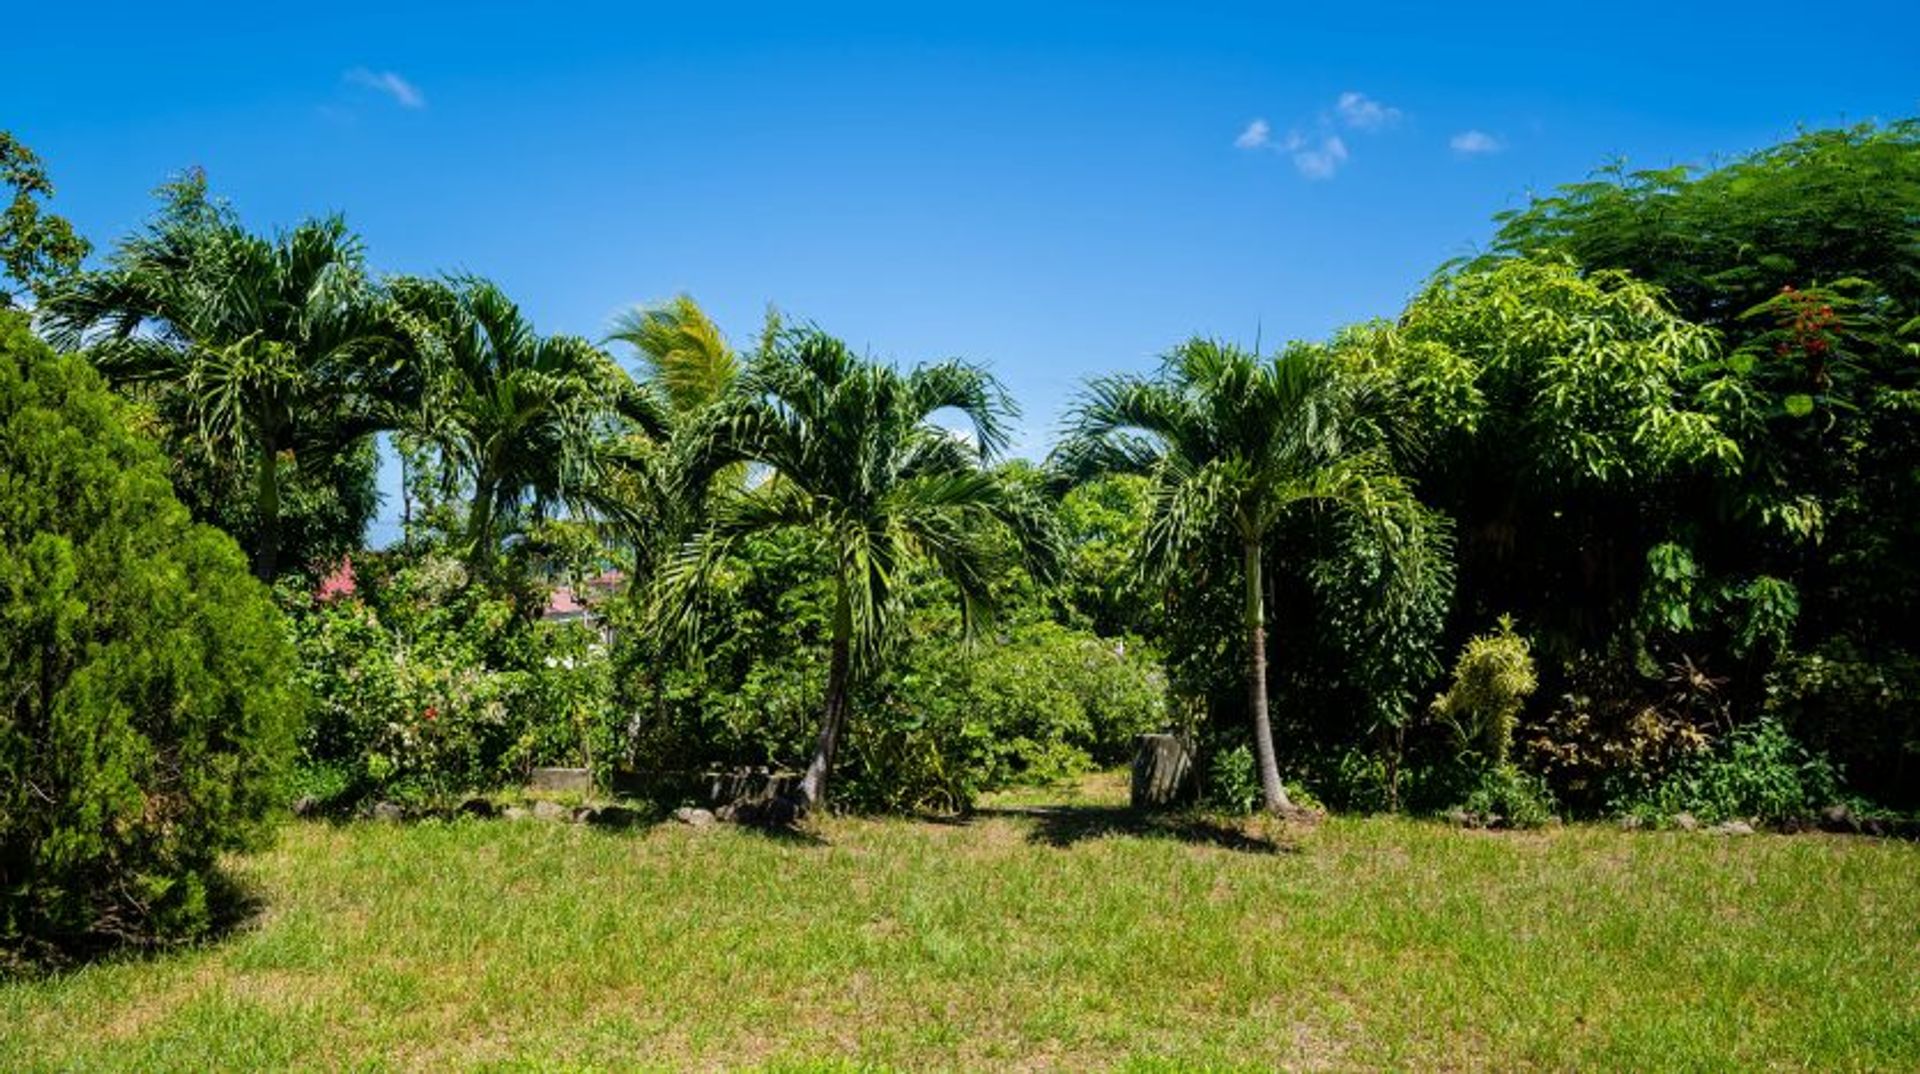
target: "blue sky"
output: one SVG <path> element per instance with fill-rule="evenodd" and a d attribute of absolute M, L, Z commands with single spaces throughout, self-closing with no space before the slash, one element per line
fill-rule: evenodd
<path fill-rule="evenodd" d="M 278 14 L 272 5 L 39 5 L 8 15 L 9 52 L 0 70 L 0 121 L 46 157 L 60 192 L 55 206 L 102 245 L 139 224 L 163 178 L 195 164 L 259 228 L 338 210 L 364 235 L 377 268 L 394 272 L 477 271 L 500 280 L 546 330 L 598 335 L 621 307 L 689 291 L 745 342 L 770 302 L 890 359 L 962 356 L 990 363 L 1024 406 L 1022 452 L 1042 453 L 1076 385 L 1092 372 L 1149 368 L 1160 351 L 1194 333 L 1273 344 L 1397 310 L 1435 266 L 1487 240 L 1491 214 L 1622 155 L 1638 166 L 1709 162 L 1818 125 L 1920 114 L 1920 4 L 1688 5 L 1345 6 L 924 5 L 407 6 L 336 4 Z"/>

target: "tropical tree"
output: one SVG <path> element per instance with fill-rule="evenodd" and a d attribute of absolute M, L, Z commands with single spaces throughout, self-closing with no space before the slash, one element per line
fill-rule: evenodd
<path fill-rule="evenodd" d="M 54 189 L 38 157 L 8 132 L 0 129 L 0 186 L 12 189 L 12 196 L 0 213 L 0 309 L 17 304 L 14 291 L 4 285 L 9 280 L 28 291 L 42 291 L 77 269 L 90 251 L 90 244 L 75 232 L 65 218 L 43 211 L 42 201 L 52 196 Z"/>
<path fill-rule="evenodd" d="M 833 564 L 829 671 L 816 745 L 798 792 L 801 813 L 824 805 L 854 682 L 881 665 L 899 629 L 901 590 L 915 565 L 931 565 L 956 589 L 967 630 L 989 606 L 989 585 L 1000 568 L 1001 533 L 1011 531 L 1031 568 L 1048 574 L 1059 555 L 1051 516 L 1026 492 L 985 465 L 1004 446 L 1013 405 L 995 379 L 976 366 L 953 360 L 919 366 L 907 372 L 859 358 L 843 342 L 812 328 L 781 330 L 743 371 L 734 390 L 713 407 L 683 441 L 681 481 L 701 485 L 722 468 L 749 463 L 760 479 L 716 491 L 705 523 L 662 568 L 655 602 L 656 628 L 669 637 L 690 637 L 697 626 L 702 590 L 736 545 L 755 534 L 783 530 L 804 533 Z M 940 412 L 955 411 L 967 421 L 971 437 L 933 423 Z"/>
<path fill-rule="evenodd" d="M 1268 699 L 1267 585 L 1263 577 L 1269 533 L 1288 514 L 1314 505 L 1344 511 L 1373 525 L 1385 547 L 1409 547 L 1421 539 L 1420 506 L 1392 471 L 1377 430 L 1366 419 L 1363 394 L 1318 349 L 1298 347 L 1267 359 L 1222 343 L 1197 338 L 1173 351 L 1156 377 L 1121 375 L 1093 380 L 1075 407 L 1068 435 L 1056 451 L 1054 464 L 1070 474 L 1138 473 L 1151 479 L 1150 519 L 1142 539 L 1142 567 L 1168 585 L 1188 579 L 1184 569 L 1196 553 L 1228 534 L 1238 542 L 1242 569 L 1246 688 L 1264 804 L 1270 812 L 1290 806 L 1278 769 Z"/>
<path fill-rule="evenodd" d="M 254 574 L 270 582 L 280 569 L 283 468 L 303 455 L 332 460 L 389 423 L 389 405 L 412 353 L 408 337 L 393 317 L 382 289 L 367 275 L 361 243 L 338 216 L 304 222 L 290 231 L 266 238 L 246 231 L 229 208 L 207 200 L 204 177 L 196 175 L 162 188 L 168 204 L 146 230 L 122 241 L 105 271 L 78 275 L 55 287 L 46 300 L 47 326 L 56 345 L 90 345 L 95 362 L 118 384 L 147 384 L 180 397 L 187 426 L 212 454 L 248 461 L 252 467 L 256 527 L 251 555 Z"/>
<path fill-rule="evenodd" d="M 728 395 L 737 381 L 744 361 L 716 324 L 692 298 L 683 294 L 663 303 L 638 306 L 618 316 L 606 340 L 630 346 L 639 364 L 638 384 L 659 404 L 661 415 L 658 429 L 634 427 L 607 448 L 605 473 L 595 492 L 595 507 L 616 525 L 633 548 L 636 579 L 650 579 L 661 555 L 679 545 L 699 522 L 706 488 L 689 487 L 677 479 L 674 440 L 693 431 L 706 411 Z M 744 474 L 737 466 L 725 476 L 736 483 Z"/>
<path fill-rule="evenodd" d="M 659 410 L 606 353 L 579 336 L 538 334 L 524 313 L 494 283 L 474 276 L 443 280 L 404 278 L 390 284 L 398 305 L 430 326 L 434 359 L 412 435 L 437 449 L 447 482 L 460 484 L 468 494 L 465 537 L 473 564 L 486 565 L 497 551 L 501 524 L 527 505 L 540 515 L 556 504 L 586 507 L 602 473 L 604 451 L 625 421 L 657 428 Z"/>

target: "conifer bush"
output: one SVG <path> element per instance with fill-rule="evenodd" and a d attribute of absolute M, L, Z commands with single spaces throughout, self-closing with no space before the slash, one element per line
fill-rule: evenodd
<path fill-rule="evenodd" d="M 291 681 L 292 655 L 281 616 L 230 537 L 192 522 L 169 485 L 159 449 L 130 429 L 124 407 L 81 358 L 54 354 L 29 332 L 24 316 L 0 315 L 0 698 L 0 956 L 110 942 L 188 936 L 208 926 L 217 855 L 256 842 L 282 792 L 300 705 Z"/>

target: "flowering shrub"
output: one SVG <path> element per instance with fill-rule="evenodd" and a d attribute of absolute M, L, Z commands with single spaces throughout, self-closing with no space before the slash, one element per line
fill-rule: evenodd
<path fill-rule="evenodd" d="M 315 700 L 315 716 L 302 741 L 305 791 L 331 806 L 345 806 L 375 796 L 424 805 L 521 779 L 533 765 L 600 763 L 614 755 L 614 716 L 606 651 L 584 626 L 536 624 L 511 599 L 470 583 L 457 561 L 430 555 L 382 576 L 378 568 L 367 571 L 349 594 L 314 602 L 296 621 L 302 680 Z"/>

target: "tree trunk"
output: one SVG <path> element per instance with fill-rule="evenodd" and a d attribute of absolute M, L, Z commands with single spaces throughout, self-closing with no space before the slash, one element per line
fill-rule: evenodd
<path fill-rule="evenodd" d="M 800 784 L 801 808 L 809 812 L 825 806 L 828 792 L 828 780 L 845 718 L 849 694 L 851 614 L 849 599 L 844 581 L 839 583 L 832 632 L 830 668 L 821 726 L 814 755 Z"/>
<path fill-rule="evenodd" d="M 1130 805 L 1137 810 L 1171 808 L 1189 795 L 1192 771 L 1192 750 L 1188 739 L 1179 734 L 1143 734 L 1136 737 L 1131 770 Z"/>
<path fill-rule="evenodd" d="M 257 528 L 253 561 L 254 573 L 261 581 L 271 584 L 277 575 L 280 541 L 280 496 L 277 469 L 277 453 L 272 439 L 263 437 L 261 441 L 261 454 L 256 464 L 256 488 Z"/>
<path fill-rule="evenodd" d="M 1274 814 L 1291 807 L 1278 773 L 1268 702 L 1264 588 L 1262 584 L 1262 542 L 1258 537 L 1243 540 L 1246 582 L 1245 618 L 1248 636 L 1249 656 L 1247 680 L 1249 710 L 1252 715 L 1254 744 L 1265 808 Z"/>
<path fill-rule="evenodd" d="M 476 488 L 468 513 L 469 538 L 472 544 L 470 566 L 484 566 L 490 563 L 493 550 L 492 546 L 493 510 L 495 495 L 493 484 L 476 480 Z"/>

